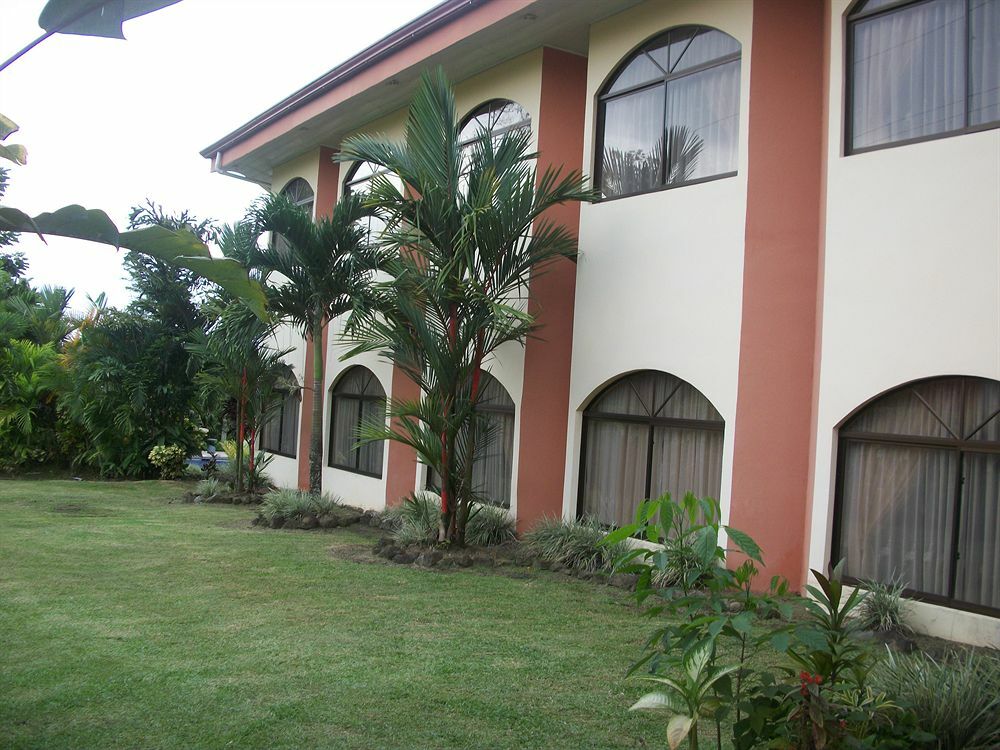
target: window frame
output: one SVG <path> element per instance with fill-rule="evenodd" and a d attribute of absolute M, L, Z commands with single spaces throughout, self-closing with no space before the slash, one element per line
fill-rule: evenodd
<path fill-rule="evenodd" d="M 962 496 L 964 461 L 967 454 L 1000 455 L 1000 441 L 978 441 L 961 438 L 905 435 L 846 430 L 840 429 L 837 433 L 837 454 L 829 565 L 831 569 L 843 556 L 844 531 L 843 527 L 845 479 L 847 454 L 846 445 L 852 443 L 927 448 L 957 453 L 957 478 L 950 501 L 952 510 L 952 527 L 949 554 L 948 595 L 944 596 L 905 587 L 901 595 L 909 599 L 994 617 L 1000 617 L 1000 608 L 963 601 L 955 598 L 958 576 L 957 555 L 960 551 Z M 957 375 L 927 378 L 910 382 L 884 392 L 853 411 L 842 423 L 847 425 L 856 417 L 885 398 L 929 382 L 962 377 L 962 400 L 964 409 L 966 384 L 970 381 L 991 379 Z M 864 580 L 846 574 L 842 577 L 845 583 L 856 586 L 863 585 Z M 996 412 L 972 433 L 976 432 L 998 416 L 1000 412 Z"/>
<path fill-rule="evenodd" d="M 872 18 L 893 13 L 908 7 L 942 1 L 938 0 L 894 0 L 886 5 L 869 11 L 853 11 L 867 0 L 855 0 L 845 14 L 843 25 L 844 52 L 843 67 L 844 83 L 843 156 L 850 156 L 948 138 L 1000 128 L 1000 119 L 977 125 L 969 125 L 970 79 L 970 3 L 974 0 L 964 0 L 964 98 L 963 118 L 965 125 L 961 128 L 857 148 L 853 147 L 854 105 L 854 25 Z"/>
<path fill-rule="evenodd" d="M 381 383 L 373 371 L 361 365 L 354 365 L 341 373 L 330 389 L 330 403 L 329 436 L 327 456 L 327 467 L 377 479 L 383 478 L 383 468 L 380 464 L 378 472 L 370 472 L 360 468 L 361 451 L 359 447 L 352 448 L 351 453 L 355 459 L 355 466 L 335 463 L 335 430 L 337 410 L 337 404 L 339 400 L 358 402 L 358 417 L 355 428 L 359 428 L 363 422 L 364 414 L 363 403 L 380 403 L 384 412 L 387 397 Z M 357 369 L 367 372 L 371 382 L 375 382 L 383 393 L 381 397 L 363 394 L 337 394 L 335 389 L 344 379 Z M 382 461 L 383 465 L 385 460 L 383 439 Z"/>
<path fill-rule="evenodd" d="M 600 192 L 603 178 L 603 162 L 606 116 L 606 103 L 641 91 L 663 87 L 664 131 L 669 127 L 665 112 L 667 104 L 666 86 L 670 81 L 680 79 L 737 61 L 740 63 L 739 87 L 740 91 L 738 117 L 742 118 L 743 44 L 738 39 L 718 28 L 701 24 L 685 24 L 666 29 L 647 38 L 630 50 L 603 80 L 594 98 L 594 121 L 595 145 L 593 157 L 592 183 L 595 190 Z M 717 31 L 730 37 L 739 44 L 740 50 L 673 74 L 668 73 L 657 79 L 634 85 L 608 95 L 606 91 L 631 62 L 655 40 L 683 29 L 689 29 Z M 592 202 L 602 203 L 730 178 L 739 175 L 739 169 L 713 175 L 667 184 L 665 178 L 667 158 L 660 165 L 660 182 L 656 187 L 606 197 L 599 194 Z M 739 160 L 739 127 L 737 127 L 737 165 Z"/>
<path fill-rule="evenodd" d="M 721 414 L 704 393 L 689 382 L 671 373 L 659 370 L 639 370 L 621 375 L 608 383 L 589 401 L 590 405 L 599 402 L 603 396 L 620 383 L 634 376 L 648 372 L 669 375 L 680 382 L 675 390 L 684 384 L 688 385 L 704 398 L 720 416 L 719 420 L 704 420 L 615 413 L 615 412 L 592 411 L 589 406 L 583 410 L 581 440 L 579 455 L 580 460 L 575 518 L 582 519 L 587 515 L 583 506 L 587 466 L 586 461 L 589 426 L 593 421 L 616 422 L 625 422 L 647 425 L 646 460 L 644 490 L 645 498 L 649 498 L 652 481 L 654 433 L 657 427 L 672 427 L 680 429 L 718 432 L 725 433 L 726 423 Z M 664 403 L 672 398 L 673 392 Z"/>
<path fill-rule="evenodd" d="M 258 442 L 258 450 L 274 455 L 293 459 L 297 458 L 301 410 L 301 396 L 297 389 L 287 391 L 283 398 L 280 408 L 262 425 Z M 293 451 L 289 454 L 280 450 L 284 436 L 284 424 L 285 412 L 290 400 L 294 400 L 294 405 L 296 412 L 295 425 L 292 436 Z M 271 449 L 264 446 L 265 425 L 276 419 L 278 423 L 278 449 Z"/>

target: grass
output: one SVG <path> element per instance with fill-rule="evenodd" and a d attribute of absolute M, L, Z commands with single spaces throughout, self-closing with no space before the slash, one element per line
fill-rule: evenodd
<path fill-rule="evenodd" d="M 106 483 L 42 480 L 0 482 L 0 744 L 5 748 L 629 748 L 665 746 L 665 716 L 627 712 L 646 685 L 622 677 L 651 628 L 620 591 L 547 573 L 518 578 L 473 570 L 448 573 L 350 560 L 330 553 L 330 545 L 363 550 L 372 540 L 346 528 L 331 534 L 251 529 L 249 508 L 180 503 L 181 484 L 165 482 Z"/>

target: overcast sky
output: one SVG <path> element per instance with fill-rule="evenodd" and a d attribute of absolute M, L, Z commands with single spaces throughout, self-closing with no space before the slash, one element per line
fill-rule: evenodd
<path fill-rule="evenodd" d="M 124 24 L 125 41 L 62 35 L 52 36 L 0 74 L 0 111 L 21 126 L 7 141 L 28 147 L 28 166 L 11 166 L 11 185 L 3 202 L 34 215 L 73 203 L 104 210 L 124 229 L 129 207 L 150 198 L 172 211 L 186 208 L 198 216 L 232 223 L 261 191 L 256 185 L 210 173 L 210 163 L 197 152 L 305 84 L 433 6 L 437 0 L 182 0 L 177 4 Z M 106 291 L 112 305 L 123 305 L 129 298 L 117 251 L 101 245 L 56 238 L 44 245 L 36 238 L 22 237 L 19 249 L 27 254 L 35 283 L 75 287 L 74 308 L 86 308 L 86 296 Z M 0 60 L 5 59 L 42 33 L 36 23 L 44 0 L 4 0 L 0 28 Z"/>

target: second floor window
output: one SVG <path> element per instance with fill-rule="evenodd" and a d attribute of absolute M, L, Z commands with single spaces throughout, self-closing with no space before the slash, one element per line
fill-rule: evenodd
<path fill-rule="evenodd" d="M 377 175 L 389 175 L 389 171 L 384 168 L 369 162 L 356 162 L 350 169 L 344 182 L 344 194 L 364 196 L 371 190 L 373 178 Z M 364 226 L 369 244 L 377 243 L 386 226 L 385 221 L 377 215 L 370 215 L 360 220 Z"/>
<path fill-rule="evenodd" d="M 848 127 L 847 150 L 851 152 L 1000 126 L 1000 0 L 868 0 L 857 5 L 848 17 Z"/>
<path fill-rule="evenodd" d="M 621 64 L 600 92 L 598 103 L 597 183 L 604 198 L 624 196 L 735 174 L 737 170 L 741 47 L 735 39 L 717 30 L 701 26 L 677 27 L 648 41 Z"/>

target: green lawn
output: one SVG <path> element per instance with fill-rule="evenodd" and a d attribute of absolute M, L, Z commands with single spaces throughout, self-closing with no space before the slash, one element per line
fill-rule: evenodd
<path fill-rule="evenodd" d="M 262 531 L 247 526 L 252 512 L 246 508 L 181 504 L 179 484 L 40 481 L 1 481 L 0 486 L 0 747 L 7 748 L 573 748 L 664 747 L 664 717 L 626 711 L 644 685 L 621 678 L 651 627 L 620 591 L 547 573 L 521 578 L 474 571 L 436 572 L 345 559 L 329 552 L 332 546 L 370 545 L 370 540 L 346 529 L 333 533 Z"/>

